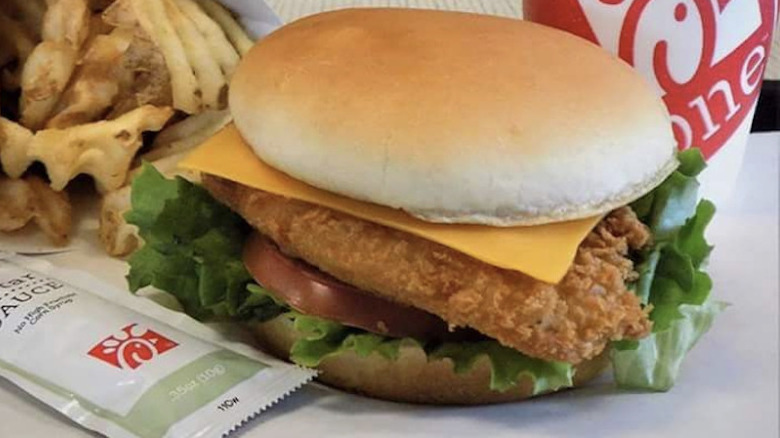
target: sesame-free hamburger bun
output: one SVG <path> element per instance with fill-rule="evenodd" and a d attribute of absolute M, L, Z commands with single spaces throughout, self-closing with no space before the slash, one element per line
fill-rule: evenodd
<path fill-rule="evenodd" d="M 476 223 L 500 226 L 537 224 L 594 216 L 631 202 L 660 183 L 676 167 L 674 138 L 669 117 L 661 99 L 631 67 L 591 43 L 570 34 L 533 23 L 482 15 L 424 10 L 388 9 L 351 9 L 311 16 L 284 27 L 258 43 L 247 55 L 236 72 L 230 88 L 230 105 L 238 129 L 260 158 L 272 166 L 311 185 L 353 198 L 401 209 L 426 220 L 447 223 Z"/>

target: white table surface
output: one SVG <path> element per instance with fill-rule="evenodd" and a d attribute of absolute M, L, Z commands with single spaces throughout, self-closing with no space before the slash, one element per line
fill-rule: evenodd
<path fill-rule="evenodd" d="M 778 165 L 780 160 L 780 133 L 752 135 L 734 197 L 721 205 L 708 237 L 716 246 L 709 265 L 717 297 L 733 304 L 717 321 L 713 329 L 690 354 L 678 385 L 667 393 L 638 394 L 618 391 L 611 386 L 608 374 L 589 387 L 517 404 L 469 408 L 424 407 L 380 402 L 345 394 L 316 385 L 307 386 L 267 412 L 243 430 L 242 437 L 296 437 L 305 435 L 320 437 L 370 436 L 557 437 L 726 437 L 774 438 L 778 436 Z M 0 437 L 82 437 L 91 435 L 4 381 L 0 381 Z M 75 268 L 89 267 L 92 272 L 118 285 L 123 284 L 124 265 L 120 262 L 100 256 L 93 238 L 76 252 L 47 256 L 54 263 Z"/>

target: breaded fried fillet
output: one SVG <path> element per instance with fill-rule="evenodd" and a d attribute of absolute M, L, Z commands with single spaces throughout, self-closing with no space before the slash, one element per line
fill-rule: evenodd
<path fill-rule="evenodd" d="M 628 252 L 646 245 L 650 238 L 649 232 L 628 207 L 618 208 L 600 222 L 580 246 L 575 261 L 562 281 L 556 285 L 545 283 L 518 272 L 492 266 L 434 242 L 316 205 L 275 195 L 212 176 L 206 176 L 203 181 L 205 187 L 217 198 L 244 217 L 251 225 L 276 242 L 286 254 L 302 259 L 341 280 L 388 299 L 423 309 L 439 316 L 453 326 L 471 327 L 509 347 L 514 348 L 532 357 L 576 363 L 597 356 L 611 340 L 642 338 L 650 332 L 651 324 L 636 295 L 627 289 L 626 282 L 636 276 Z"/>

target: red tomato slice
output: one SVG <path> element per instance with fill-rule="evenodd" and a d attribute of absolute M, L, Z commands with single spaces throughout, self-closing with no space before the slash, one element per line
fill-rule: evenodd
<path fill-rule="evenodd" d="M 422 340 L 456 340 L 473 339 L 477 334 L 470 330 L 449 331 L 447 324 L 440 318 L 425 311 L 390 301 L 360 290 L 335 278 L 300 260 L 291 258 L 283 254 L 274 243 L 255 232 L 250 237 L 244 249 L 243 258 L 245 265 L 256 281 L 294 309 L 304 314 L 340 322 L 345 325 L 362 329 L 373 333 L 393 337 L 412 337 Z"/>

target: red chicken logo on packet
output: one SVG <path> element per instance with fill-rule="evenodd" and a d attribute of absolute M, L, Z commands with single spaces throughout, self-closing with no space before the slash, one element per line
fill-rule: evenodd
<path fill-rule="evenodd" d="M 132 324 L 121 329 L 121 334 L 111 336 L 101 341 L 89 351 L 88 355 L 123 370 L 133 370 L 178 346 L 179 344 L 160 334 L 149 329 L 143 330 L 139 328 L 137 324 Z"/>
<path fill-rule="evenodd" d="M 696 145 L 708 159 L 731 137 L 749 115 L 760 91 L 759 86 L 767 60 L 773 26 L 777 17 L 777 0 L 526 0 L 526 18 L 568 31 L 597 43 L 626 61 L 640 71 L 662 95 L 671 114 L 675 135 L 681 150 Z"/>

